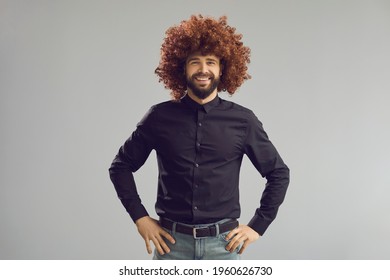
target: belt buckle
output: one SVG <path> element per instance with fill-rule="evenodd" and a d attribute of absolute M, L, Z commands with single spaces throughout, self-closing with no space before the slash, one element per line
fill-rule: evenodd
<path fill-rule="evenodd" d="M 202 237 L 198 237 L 197 234 L 197 230 L 200 229 L 206 229 L 210 227 L 207 226 L 205 227 L 193 227 L 193 238 L 195 239 L 199 239 L 207 237 L 207 236 Z"/>

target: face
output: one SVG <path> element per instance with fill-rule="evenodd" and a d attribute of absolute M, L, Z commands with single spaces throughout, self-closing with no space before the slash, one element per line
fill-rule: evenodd
<path fill-rule="evenodd" d="M 188 90 L 192 92 L 196 96 L 201 99 L 205 99 L 218 89 L 217 88 L 220 81 L 221 71 L 220 59 L 216 56 L 212 55 L 203 55 L 199 52 L 191 54 L 186 61 L 185 70 L 187 82 L 187 86 Z"/>

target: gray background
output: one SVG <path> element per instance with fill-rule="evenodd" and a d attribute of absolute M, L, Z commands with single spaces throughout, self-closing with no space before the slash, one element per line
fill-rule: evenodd
<path fill-rule="evenodd" d="M 389 123 L 390 63 L 390 1 L 315 1 L 311 0 L 283 1 L 75 1 L 33 1 L 1 0 L 0 5 L 0 173 L 0 259 L 149 259 L 142 240 L 131 220 L 118 200 L 108 176 L 108 168 L 116 152 L 151 105 L 169 99 L 169 94 L 157 80 L 154 70 L 158 63 L 160 46 L 166 29 L 193 14 L 200 13 L 217 17 L 227 14 L 229 23 L 245 36 L 242 41 L 252 49 L 252 58 L 249 70 L 253 77 L 232 97 L 220 94 L 225 98 L 250 108 L 258 115 L 270 137 L 291 170 L 291 182 L 285 203 L 281 207 L 278 217 L 263 237 L 247 249 L 244 259 L 390 259 L 389 151 L 390 135 Z M 265 182 L 245 158 L 242 168 L 241 185 L 242 223 L 248 222 L 257 206 Z M 135 176 L 144 203 L 153 217 L 157 177 L 155 158 L 153 153 L 146 164 Z"/>

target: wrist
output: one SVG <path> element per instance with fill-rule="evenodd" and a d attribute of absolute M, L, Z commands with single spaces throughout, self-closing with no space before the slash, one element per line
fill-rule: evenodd
<path fill-rule="evenodd" d="M 137 226 L 144 221 L 150 218 L 149 216 L 145 216 L 138 218 L 135 222 L 135 223 Z"/>

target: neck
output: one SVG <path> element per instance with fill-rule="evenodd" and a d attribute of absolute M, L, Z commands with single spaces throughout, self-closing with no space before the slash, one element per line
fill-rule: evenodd
<path fill-rule="evenodd" d="M 217 95 L 217 91 L 215 91 L 208 96 L 207 98 L 203 99 L 198 98 L 197 96 L 193 94 L 189 89 L 187 92 L 189 97 L 199 104 L 203 105 L 213 100 Z"/>

